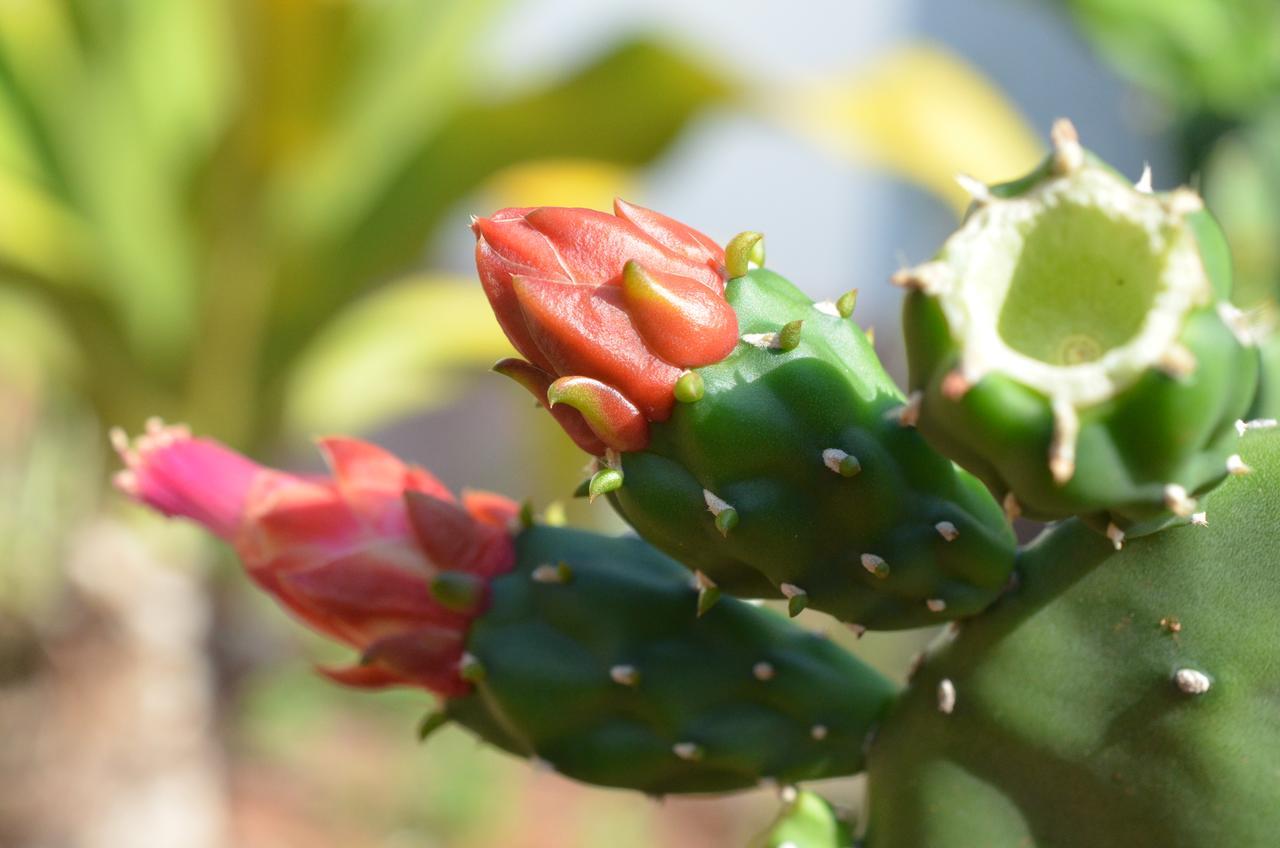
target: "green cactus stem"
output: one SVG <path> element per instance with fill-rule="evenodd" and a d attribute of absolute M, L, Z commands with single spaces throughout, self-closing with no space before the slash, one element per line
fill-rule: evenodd
<path fill-rule="evenodd" d="M 971 848 L 975 846 L 1190 848 L 1273 845 L 1280 830 L 1276 767 L 1280 760 L 1280 576 L 1275 565 L 1280 533 L 1280 433 L 1247 426 L 1239 450 L 1251 473 L 1232 476 L 1204 499 L 1203 512 L 1184 525 L 1134 540 L 1120 551 L 1073 519 L 1049 531 L 1019 557 L 1020 587 L 930 651 L 899 705 L 881 727 L 870 755 L 871 805 L 868 848 Z"/>
<path fill-rule="evenodd" d="M 787 597 L 792 614 L 810 607 L 868 627 L 885 629 L 921 626 L 975 613 L 991 603 L 1004 585 L 1013 562 L 1013 539 L 1000 508 L 979 482 L 930 449 L 911 426 L 912 408 L 884 371 L 864 333 L 847 317 L 854 297 L 816 305 L 785 279 L 765 269 L 753 269 L 727 283 L 725 295 L 736 312 L 743 341 L 721 362 L 696 369 L 704 389 L 700 400 L 675 405 L 669 420 L 651 423 L 648 447 L 619 456 L 626 484 L 609 494 L 612 504 L 644 537 L 691 568 L 700 570 L 725 592 L 746 597 Z M 729 255 L 758 248 L 760 241 L 740 238 L 730 243 Z"/>
<path fill-rule="evenodd" d="M 616 538 L 536 525 L 517 536 L 518 566 L 490 583 L 490 607 L 469 629 L 465 664 L 484 673 L 464 675 L 475 684 L 473 693 L 446 701 L 446 714 L 492 744 L 539 762 L 571 778 L 593 784 L 638 789 L 651 794 L 730 791 L 773 781 L 779 784 L 855 773 L 863 767 L 865 737 L 896 694 L 892 683 L 825 638 L 796 627 L 775 612 L 729 598 L 706 604 L 710 583 L 694 581 L 685 569 L 636 538 Z"/>
<path fill-rule="evenodd" d="M 933 261 L 894 276 L 909 291 L 903 311 L 912 389 L 921 399 L 920 430 L 935 447 L 981 477 L 1012 509 L 1041 520 L 1084 515 L 1116 543 L 1164 525 L 1171 514 L 1185 517 L 1196 510 L 1194 498 L 1223 479 L 1233 442 L 1232 423 L 1249 412 L 1259 359 L 1244 320 L 1229 302 L 1231 279 L 1225 239 L 1196 194 L 1187 188 L 1153 194 L 1147 179 L 1135 186 L 1084 150 L 1068 122 L 1054 128 L 1055 152 L 1031 175 L 1001 186 L 971 185 L 976 200 L 966 220 Z"/>

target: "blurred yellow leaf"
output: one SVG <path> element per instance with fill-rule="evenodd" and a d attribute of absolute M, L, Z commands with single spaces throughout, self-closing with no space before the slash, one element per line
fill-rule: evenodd
<path fill-rule="evenodd" d="M 538 206 L 566 206 L 610 210 L 615 197 L 633 195 L 636 184 L 634 170 L 614 163 L 597 160 L 568 158 L 539 160 L 510 166 L 494 174 L 481 190 L 487 211 L 491 208 Z"/>
<path fill-rule="evenodd" d="M 484 291 L 471 281 L 423 275 L 386 287 L 351 305 L 313 341 L 298 360 L 285 397 L 285 426 L 292 434 L 309 436 L 329 432 L 363 432 L 395 417 L 447 403 L 467 380 L 466 370 L 474 372 L 509 352 L 511 347 L 493 319 Z"/>
<path fill-rule="evenodd" d="M 989 183 L 1010 179 L 1031 169 L 1044 154 L 1037 135 L 993 84 L 963 60 L 934 46 L 917 45 L 900 48 L 847 77 L 825 80 L 791 97 L 780 108 L 785 119 L 841 154 L 893 170 L 943 199 L 959 212 L 967 206 L 969 198 L 955 182 L 956 173 L 965 173 Z"/>

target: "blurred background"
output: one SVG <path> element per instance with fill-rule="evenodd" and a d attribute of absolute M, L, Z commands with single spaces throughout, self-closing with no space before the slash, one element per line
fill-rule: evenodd
<path fill-rule="evenodd" d="M 630 794 L 585 788 L 488 751 L 453 729 L 417 744 L 413 725 L 430 704 L 423 693 L 351 694 L 314 676 L 311 664 L 339 658 L 252 591 L 227 553 L 191 528 L 146 516 L 111 493 L 107 426 L 138 431 L 149 414 L 186 422 L 271 464 L 315 469 L 311 436 L 338 431 L 364 435 L 439 473 L 444 480 L 564 504 L 570 522 L 619 531 L 606 506 L 567 501 L 584 461 L 522 391 L 486 370 L 509 350 L 473 281 L 468 215 L 515 204 L 607 206 L 614 194 L 662 210 L 724 241 L 743 228 L 767 233 L 770 263 L 819 299 L 860 287 L 857 321 L 876 327 L 879 352 L 901 378 L 894 269 L 929 257 L 966 205 L 955 172 L 991 181 L 1016 176 L 1038 160 L 1052 118 L 1071 116 L 1089 147 L 1135 178 L 1149 162 L 1158 188 L 1197 185 L 1229 232 L 1242 305 L 1266 319 L 1280 272 L 1280 7 L 1272 0 L 792 0 L 626 0 L 0 0 L 0 845 L 15 848 L 404 848 L 739 846 L 773 814 L 770 794 L 658 803 Z M 897 678 L 930 634 L 869 635 L 859 642 L 811 611 L 802 616 Z M 862 787 L 849 779 L 822 788 L 856 813 Z"/>

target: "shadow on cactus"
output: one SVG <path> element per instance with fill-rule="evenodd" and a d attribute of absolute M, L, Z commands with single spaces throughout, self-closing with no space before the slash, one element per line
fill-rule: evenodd
<path fill-rule="evenodd" d="M 722 248 L 705 235 L 662 215 L 618 201 L 613 214 L 579 209 L 508 209 L 474 222 L 480 280 L 502 327 L 523 358 L 499 362 L 595 460 L 582 494 L 606 497 L 641 537 L 610 538 L 541 524 L 503 497 L 470 493 L 458 501 L 428 474 L 360 441 L 324 440 L 333 479 L 302 478 L 263 468 L 218 445 L 157 424 L 136 443 L 116 437 L 127 467 L 119 487 L 155 510 L 196 519 L 234 545 L 253 578 L 307 624 L 360 651 L 360 663 L 328 675 L 352 686 L 417 685 L 442 697 L 421 732 L 455 720 L 492 744 L 584 782 L 651 792 L 715 792 L 852 774 L 870 762 L 870 809 L 861 844 L 872 847 L 1265 845 L 1279 827 L 1273 790 L 1280 735 L 1274 592 L 1280 448 L 1275 419 L 1249 419 L 1258 382 L 1256 341 L 1228 303 L 1231 269 L 1215 224 L 1190 189 L 1155 194 L 1145 177 L 1134 186 L 1083 150 L 1069 124 L 1057 124 L 1050 159 L 1021 181 L 989 187 L 967 179 L 975 207 L 936 260 L 896 276 L 910 289 L 904 313 L 914 392 L 906 397 L 885 374 L 865 334 L 851 321 L 857 293 L 816 304 L 764 263 L 762 236 L 747 231 Z M 809 608 L 830 612 L 861 631 L 953 623 L 914 667 L 904 692 L 839 647 L 739 598 L 785 598 L 792 617 Z M 780 818 L 756 841 L 779 848 L 848 848 L 854 835 L 821 797 L 786 789 Z M 1063 521 L 1017 551 L 1008 519 L 1019 511 Z"/>

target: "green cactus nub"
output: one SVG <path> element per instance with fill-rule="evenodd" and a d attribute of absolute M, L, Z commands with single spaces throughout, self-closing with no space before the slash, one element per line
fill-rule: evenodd
<path fill-rule="evenodd" d="M 613 468 L 603 468 L 598 471 L 589 479 L 587 487 L 587 494 L 590 501 L 594 501 L 598 497 L 617 490 L 623 485 L 624 481 L 623 473 Z"/>
<path fill-rule="evenodd" d="M 703 397 L 705 390 L 703 379 L 696 371 L 689 370 L 684 372 L 676 381 L 674 389 L 674 394 L 677 401 L 683 403 L 695 403 Z"/>
<path fill-rule="evenodd" d="M 445 711 L 433 711 L 424 715 L 417 725 L 416 734 L 419 742 L 424 742 L 436 731 L 450 722 L 451 720 Z"/>
<path fill-rule="evenodd" d="M 802 328 L 804 323 L 802 319 L 798 319 L 789 322 L 782 327 L 778 334 L 778 340 L 777 345 L 778 349 L 785 352 L 795 350 L 800 344 Z"/>
<path fill-rule="evenodd" d="M 757 232 L 741 232 L 732 238 L 725 249 L 725 262 L 726 278 L 733 279 L 745 275 L 749 269 L 749 263 L 753 262 L 759 266 L 763 265 L 765 257 L 763 235 Z"/>
<path fill-rule="evenodd" d="M 435 600 L 448 609 L 458 612 L 467 613 L 475 611 L 483 599 L 484 591 L 484 581 L 476 575 L 467 572 L 455 571 L 441 571 L 431 577 L 429 584 L 429 590 Z"/>
<path fill-rule="evenodd" d="M 850 318 L 855 312 L 859 291 L 855 288 L 843 294 L 837 299 L 836 304 L 838 314 L 843 318 Z"/>

